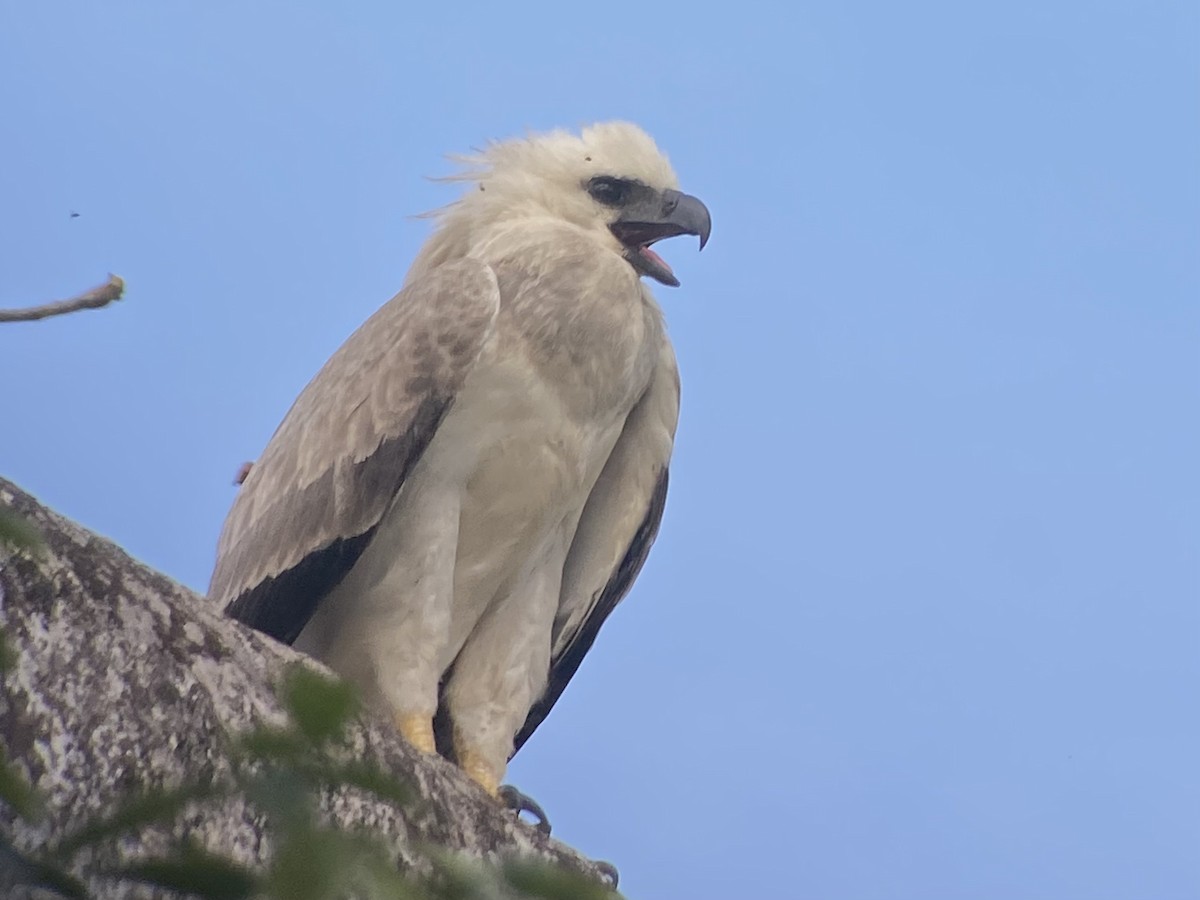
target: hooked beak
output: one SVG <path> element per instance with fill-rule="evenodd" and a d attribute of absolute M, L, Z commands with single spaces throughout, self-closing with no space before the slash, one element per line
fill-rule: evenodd
<path fill-rule="evenodd" d="M 609 228 L 625 248 L 625 257 L 640 274 L 647 275 L 668 286 L 679 286 L 680 282 L 667 264 L 650 246 L 661 239 L 687 234 L 698 236 L 701 250 L 707 242 L 711 231 L 711 217 L 705 205 L 696 197 L 674 190 L 666 190 L 622 211 L 619 219 Z"/>

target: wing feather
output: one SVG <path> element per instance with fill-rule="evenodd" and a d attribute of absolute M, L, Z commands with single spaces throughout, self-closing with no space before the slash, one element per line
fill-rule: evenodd
<path fill-rule="evenodd" d="M 369 318 L 335 353 L 300 394 L 244 482 L 222 529 L 209 597 L 232 615 L 284 641 L 294 640 L 326 594 L 354 564 L 381 517 L 428 444 L 491 335 L 499 304 L 499 291 L 493 270 L 473 259 L 444 264 L 411 283 Z"/>
<path fill-rule="evenodd" d="M 606 619 L 628 592 L 646 560 L 661 523 L 668 487 L 668 468 L 678 416 L 680 395 L 678 370 L 671 346 L 664 336 L 660 357 L 651 386 L 632 412 L 585 506 L 566 562 L 559 609 L 553 630 L 551 666 L 546 690 L 529 713 L 514 742 L 514 755 L 550 712 L 587 653 Z"/>

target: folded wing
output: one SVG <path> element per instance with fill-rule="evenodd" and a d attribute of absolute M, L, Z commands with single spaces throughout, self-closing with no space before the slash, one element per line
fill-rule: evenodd
<path fill-rule="evenodd" d="M 679 410 L 679 377 L 673 351 L 664 337 L 653 381 L 631 414 L 585 506 L 565 567 L 559 609 L 553 630 L 551 668 L 546 691 L 530 712 L 514 743 L 514 755 L 549 713 L 591 647 L 604 621 L 628 592 L 645 561 L 658 532 L 667 493 L 668 467 Z"/>
<path fill-rule="evenodd" d="M 298 397 L 243 484 L 223 527 L 209 596 L 230 615 L 289 644 L 296 639 L 325 595 L 352 568 L 384 513 L 432 438 L 491 334 L 499 306 L 499 290 L 492 270 L 476 260 L 462 260 L 442 265 L 408 285 L 366 321 L 329 360 Z"/>

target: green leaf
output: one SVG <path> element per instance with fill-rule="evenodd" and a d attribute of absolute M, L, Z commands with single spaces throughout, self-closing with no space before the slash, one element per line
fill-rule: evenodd
<path fill-rule="evenodd" d="M 302 737 L 288 730 L 260 727 L 241 736 L 236 743 L 241 750 L 252 758 L 282 763 L 286 765 L 293 764 L 307 753 L 309 745 Z"/>
<path fill-rule="evenodd" d="M 52 852 L 56 858 L 66 859 L 83 847 L 95 844 L 115 837 L 125 832 L 151 824 L 170 821 L 190 802 L 219 794 L 223 790 L 210 783 L 197 783 L 182 786 L 173 790 L 154 790 L 132 798 L 124 799 L 113 812 L 101 819 L 91 821 L 61 840 Z"/>
<path fill-rule="evenodd" d="M 356 882 L 361 895 L 372 900 L 383 898 L 390 900 L 448 900 L 440 895 L 432 893 L 425 884 L 425 879 L 418 880 L 407 877 L 399 872 L 389 854 L 376 846 L 371 853 L 366 851 L 358 863 Z"/>
<path fill-rule="evenodd" d="M 44 863 L 34 863 L 32 871 L 32 877 L 28 878 L 25 883 L 32 886 L 51 891 L 61 896 L 71 898 L 75 900 L 88 900 L 87 888 L 83 883 L 66 872 Z"/>
<path fill-rule="evenodd" d="M 7 506 L 0 506 L 0 545 L 6 545 L 13 549 L 26 551 L 34 555 L 40 555 L 44 550 L 44 539 L 40 531 L 23 517 Z"/>
<path fill-rule="evenodd" d="M 313 828 L 305 829 L 295 828 L 287 831 L 276 850 L 267 882 L 271 895 L 282 900 L 329 900 L 344 893 L 338 888 L 344 886 L 348 869 L 353 868 L 356 855 L 348 846 L 344 836 L 330 830 Z"/>
<path fill-rule="evenodd" d="M 15 668 L 17 661 L 17 656 L 16 652 L 12 647 L 5 632 L 0 629 L 0 675 L 5 674 Z"/>
<path fill-rule="evenodd" d="M 519 860 L 507 862 L 503 867 L 503 875 L 508 884 L 529 897 L 544 900 L 611 900 L 618 895 L 609 888 L 582 874 L 545 863 Z"/>
<path fill-rule="evenodd" d="M 340 736 L 349 720 L 357 713 L 358 703 L 354 688 L 347 682 L 322 675 L 302 665 L 298 664 L 292 667 L 286 678 L 283 688 L 283 702 L 297 728 L 316 746 Z"/>
<path fill-rule="evenodd" d="M 477 900 L 484 897 L 494 896 L 500 892 L 493 887 L 495 880 L 492 871 L 473 861 L 464 860 L 448 852 L 435 850 L 430 856 L 435 865 L 435 875 L 429 880 L 435 896 L 441 900 Z"/>
<path fill-rule="evenodd" d="M 86 887 L 78 880 L 60 868 L 44 862 L 30 859 L 14 847 L 5 835 L 0 834 L 0 869 L 13 885 L 41 888 L 61 896 L 86 900 L 87 896 Z"/>
<path fill-rule="evenodd" d="M 0 744 L 0 801 L 9 806 L 22 819 L 32 823 L 40 820 L 44 809 L 42 799 L 36 790 L 7 758 L 5 748 Z"/>
<path fill-rule="evenodd" d="M 314 817 L 316 795 L 311 786 L 302 775 L 293 769 L 268 769 L 258 774 L 243 778 L 240 783 L 248 801 L 256 807 L 270 819 L 273 829 L 284 832 L 309 828 Z"/>
<path fill-rule="evenodd" d="M 106 871 L 108 875 L 134 880 L 175 891 L 196 895 L 207 900 L 244 900 L 262 891 L 260 879 L 248 869 L 222 857 L 193 846 L 186 846 L 177 857 L 141 862 Z"/>
<path fill-rule="evenodd" d="M 357 761 L 345 764 L 331 763 L 322 766 L 314 773 L 323 782 L 331 786 L 352 786 L 402 806 L 408 806 L 415 800 L 417 795 L 413 786 L 400 780 L 371 764 Z"/>

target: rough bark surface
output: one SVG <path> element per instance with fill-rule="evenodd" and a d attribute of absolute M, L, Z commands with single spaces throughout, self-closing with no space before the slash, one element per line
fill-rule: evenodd
<path fill-rule="evenodd" d="M 171 787 L 229 770 L 223 750 L 227 737 L 260 724 L 283 724 L 284 717 L 275 695 L 283 670 L 303 656 L 217 613 L 201 597 L 130 558 L 116 546 L 48 510 L 12 484 L 0 478 L 0 506 L 9 506 L 41 531 L 47 546 L 38 560 L 0 548 L 0 623 L 18 659 L 0 687 L 0 737 L 11 758 L 48 801 L 48 815 L 36 828 L 19 822 L 0 805 L 0 826 L 20 850 L 31 851 L 111 808 L 118 798 L 138 789 Z M 347 829 L 368 829 L 387 838 L 402 869 L 423 868 L 421 845 L 431 845 L 485 859 L 527 854 L 603 878 L 593 863 L 503 811 L 448 763 L 416 753 L 385 723 L 363 720 L 353 727 L 353 753 L 414 781 L 424 802 L 404 809 L 350 789 L 330 795 L 325 806 L 331 821 Z M 239 799 L 190 808 L 172 829 L 152 830 L 122 841 L 109 858 L 80 858 L 77 871 L 101 897 L 161 896 L 143 887 L 98 878 L 99 867 L 164 852 L 175 838 L 187 833 L 207 848 L 242 863 L 260 867 L 270 854 L 257 813 Z"/>

